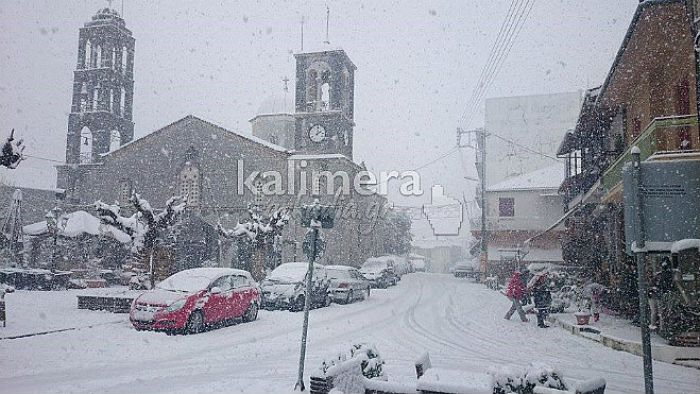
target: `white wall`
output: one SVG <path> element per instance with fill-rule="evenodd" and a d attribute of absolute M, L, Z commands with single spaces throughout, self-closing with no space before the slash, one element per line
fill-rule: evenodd
<path fill-rule="evenodd" d="M 522 96 L 486 99 L 485 104 L 485 127 L 487 132 L 493 133 L 539 152 L 555 157 L 558 147 L 566 132 L 574 128 L 581 107 L 582 91 L 543 95 Z M 495 137 L 489 136 L 486 143 L 487 153 L 486 165 L 487 177 L 487 186 L 493 185 L 509 177 L 526 173 L 556 164 L 556 161 L 527 151 Z"/>
<path fill-rule="evenodd" d="M 542 189 L 538 190 L 500 191 L 487 191 L 487 198 L 488 207 L 487 214 L 487 221 L 490 231 L 509 230 L 520 230 L 541 231 L 546 229 L 554 223 L 563 215 L 562 200 L 561 196 L 557 194 L 556 189 Z M 511 217 L 499 217 L 499 198 L 506 198 L 510 197 L 514 198 L 515 210 L 515 216 Z"/>

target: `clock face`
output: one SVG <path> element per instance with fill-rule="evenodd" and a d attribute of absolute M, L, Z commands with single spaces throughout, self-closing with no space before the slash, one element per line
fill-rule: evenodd
<path fill-rule="evenodd" d="M 326 137 L 326 131 L 324 127 L 320 125 L 313 125 L 309 130 L 309 138 L 314 142 L 318 142 L 316 143 L 323 141 Z"/>

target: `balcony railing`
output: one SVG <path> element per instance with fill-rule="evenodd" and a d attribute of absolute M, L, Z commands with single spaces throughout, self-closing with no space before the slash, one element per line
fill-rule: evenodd
<path fill-rule="evenodd" d="M 621 184 L 622 178 L 622 170 L 624 165 L 631 160 L 631 148 L 636 145 L 641 151 L 641 160 L 644 160 L 657 151 L 670 150 L 674 150 L 678 147 L 671 146 L 679 134 L 680 128 L 684 127 L 688 127 L 692 129 L 691 134 L 697 134 L 698 119 L 696 115 L 685 115 L 681 116 L 677 116 L 654 118 L 636 140 L 630 144 L 624 152 L 604 173 L 600 180 L 606 194 L 612 191 Z"/>

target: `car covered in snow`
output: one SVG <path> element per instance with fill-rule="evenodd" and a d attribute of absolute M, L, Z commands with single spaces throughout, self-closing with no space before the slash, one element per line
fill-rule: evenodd
<path fill-rule="evenodd" d="M 326 269 L 329 280 L 329 293 L 333 301 L 345 303 L 350 303 L 356 300 L 363 300 L 369 297 L 371 285 L 369 281 L 354 267 L 339 265 L 328 265 Z"/>
<path fill-rule="evenodd" d="M 299 311 L 304 310 L 306 281 L 309 263 L 305 262 L 292 262 L 282 264 L 269 273 L 265 279 L 261 284 L 262 296 L 262 307 L 266 309 L 287 309 L 291 311 Z M 329 281 L 327 277 L 326 270 L 324 266 L 320 264 L 314 264 L 312 279 L 311 299 L 310 300 L 312 307 L 328 306 L 331 301 L 328 291 Z"/>
<path fill-rule="evenodd" d="M 195 333 L 202 331 L 205 327 L 221 324 L 237 319 L 252 321 L 256 319 L 261 300 L 259 287 L 247 271 L 227 268 L 196 268 L 178 272 L 157 284 L 154 289 L 143 293 L 133 301 L 130 312 L 130 321 L 137 330 L 154 330 L 170 332 Z"/>
<path fill-rule="evenodd" d="M 426 264 L 426 257 L 421 255 L 415 254 L 413 254 L 413 253 L 409 255 L 409 260 L 415 272 L 426 272 L 427 269 Z"/>
<path fill-rule="evenodd" d="M 400 280 L 395 270 L 394 259 L 389 256 L 367 258 L 360 269 L 360 273 L 367 279 L 370 281 L 371 287 L 378 288 L 384 288 L 395 285 Z"/>
<path fill-rule="evenodd" d="M 452 271 L 454 276 L 458 278 L 467 277 L 473 278 L 478 282 L 480 278 L 480 271 L 477 259 L 470 259 L 468 260 L 461 260 L 456 262 Z"/>

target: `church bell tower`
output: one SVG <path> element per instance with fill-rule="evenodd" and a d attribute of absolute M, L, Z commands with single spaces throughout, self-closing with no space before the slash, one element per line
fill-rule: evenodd
<path fill-rule="evenodd" d="M 295 127 L 295 149 L 298 153 L 309 154 L 342 154 L 351 159 L 353 154 L 354 102 L 354 75 L 356 68 L 343 50 L 329 50 L 318 52 L 295 54 L 296 64 Z"/>
<path fill-rule="evenodd" d="M 130 30 L 126 28 L 124 21 L 117 12 L 109 8 L 99 10 L 80 30 L 77 63 L 74 78 L 71 110 L 69 115 L 66 152 L 66 164 L 71 165 L 99 162 L 100 154 L 106 153 L 132 140 L 134 127 L 132 116 L 133 94 L 133 62 L 135 41 Z"/>

